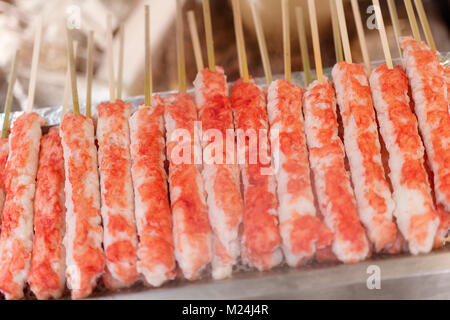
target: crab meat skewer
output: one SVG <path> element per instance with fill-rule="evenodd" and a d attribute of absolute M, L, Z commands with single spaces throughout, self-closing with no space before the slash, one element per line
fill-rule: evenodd
<path fill-rule="evenodd" d="M 2 214 L 2 229 L 0 241 L 0 290 L 7 299 L 19 299 L 23 297 L 23 289 L 26 282 L 31 262 L 33 231 L 33 218 L 34 214 L 33 205 L 41 135 L 41 128 L 45 123 L 44 119 L 38 114 L 31 112 L 22 115 L 15 121 L 9 138 L 10 152 L 6 165 L 4 182 L 5 184 L 6 198 Z"/>
<path fill-rule="evenodd" d="M 278 135 L 271 134 L 272 157 L 278 164 L 276 165 L 277 189 L 279 204 L 280 233 L 283 240 L 283 250 L 287 263 L 292 267 L 298 266 L 314 258 L 317 249 L 322 249 L 330 245 L 333 237 L 330 231 L 316 215 L 316 211 L 312 189 L 302 109 L 302 100 L 305 90 L 284 80 L 275 80 L 268 89 L 268 103 L 267 107 L 271 131 L 278 130 Z"/>
<path fill-rule="evenodd" d="M 195 97 L 202 128 L 205 132 L 209 130 L 220 131 L 221 137 L 227 138 L 218 149 L 216 147 L 215 135 L 209 136 L 203 135 L 202 142 L 204 162 L 202 174 L 206 189 L 209 218 L 213 234 L 213 249 L 212 270 L 213 278 L 218 279 L 226 278 L 231 276 L 233 264 L 235 265 L 240 254 L 239 231 L 243 216 L 243 203 L 240 190 L 240 184 L 239 167 L 235 160 L 235 147 L 233 117 L 228 94 L 228 87 L 222 67 L 216 67 L 216 73 L 206 69 L 199 72 L 195 81 Z"/>
<path fill-rule="evenodd" d="M 344 160 L 345 156 L 343 144 L 338 135 L 338 124 L 336 114 L 336 103 L 335 92 L 331 84 L 327 79 L 322 82 L 315 81 L 309 86 L 304 98 L 305 127 L 308 147 L 310 152 L 310 163 L 314 178 L 315 187 L 321 212 L 325 223 L 332 231 L 334 235 L 332 246 L 332 251 L 341 262 L 348 263 L 355 263 L 365 259 L 370 251 L 369 244 L 363 227 L 360 222 L 355 197 L 351 187 L 350 178 L 345 166 Z"/>
<path fill-rule="evenodd" d="M 197 119 L 197 115 L 195 103 L 189 94 L 181 92 L 170 96 L 166 99 L 165 119 L 167 147 L 167 157 L 169 161 L 169 180 L 171 207 L 172 211 L 175 252 L 176 259 L 184 277 L 190 280 L 198 279 L 202 272 L 211 261 L 212 255 L 211 233 L 208 216 L 205 191 L 200 169 L 196 164 L 201 162 L 201 150 L 199 138 L 194 132 Z"/>
<path fill-rule="evenodd" d="M 63 240 L 65 228 L 64 185 L 65 180 L 64 173 L 64 163 L 62 146 L 58 128 L 52 127 L 48 134 L 42 137 L 40 144 L 40 153 L 35 196 L 34 203 L 34 230 L 33 251 L 30 271 L 28 275 L 28 280 L 31 289 L 38 299 L 61 298 L 65 285 L 65 249 L 63 245 Z"/>
<path fill-rule="evenodd" d="M 344 129 L 344 143 L 347 156 L 349 160 L 350 168 L 360 219 L 367 231 L 369 239 L 377 252 L 390 248 L 395 242 L 397 235 L 397 228 L 393 220 L 394 201 L 388 183 L 386 179 L 381 156 L 381 149 L 369 83 L 363 66 L 344 62 L 339 62 L 333 69 L 333 78 L 336 90 L 337 100 L 342 118 Z"/>
<path fill-rule="evenodd" d="M 136 222 L 138 234 L 140 239 L 137 253 L 138 257 L 137 269 L 147 283 L 153 286 L 159 286 L 175 277 L 175 260 L 172 227 L 172 221 L 167 186 L 167 177 L 164 165 L 165 156 L 164 103 L 160 97 L 156 95 L 152 99 L 152 106 L 140 106 L 130 119 L 130 129 L 132 166 L 131 170 L 134 188 Z"/>
<path fill-rule="evenodd" d="M 404 37 L 399 40 L 404 51 L 403 62 L 410 83 L 415 109 L 415 113 L 418 119 L 419 127 L 429 161 L 434 177 L 434 187 L 437 203 L 443 205 L 447 212 L 450 210 L 450 116 L 448 107 L 447 92 L 447 86 L 443 68 L 440 64 L 435 51 L 429 49 L 427 45 L 423 42 L 417 42 L 410 37 Z"/>
<path fill-rule="evenodd" d="M 277 207 L 276 182 L 272 166 L 270 154 L 270 144 L 268 136 L 269 126 L 264 93 L 253 81 L 245 82 L 241 79 L 232 87 L 231 101 L 237 138 L 238 160 L 243 181 L 244 211 L 242 244 L 241 255 L 244 263 L 260 270 L 268 270 L 282 262 L 281 239 L 279 233 Z"/>
<path fill-rule="evenodd" d="M 410 100 L 408 94 L 408 80 L 403 69 L 398 66 L 390 70 L 383 64 L 372 73 L 370 80 L 374 102 L 380 126 L 380 132 L 386 145 L 389 155 L 390 178 L 394 191 L 394 198 L 396 205 L 394 212 L 399 228 L 409 245 L 409 251 L 414 254 L 422 253 L 431 251 L 439 223 L 439 219 L 435 211 L 430 187 L 424 165 L 424 148 L 418 132 L 417 121 L 410 107 Z"/>
<path fill-rule="evenodd" d="M 9 152 L 9 147 L 8 138 L 4 138 L 0 139 L 0 214 L 3 210 L 4 203 L 5 201 L 5 191 L 4 180 L 5 170 Z M 1 225 L 1 221 L 0 219 L 0 223 Z"/>
<path fill-rule="evenodd" d="M 103 230 L 101 225 L 100 202 L 100 192 L 97 155 L 95 143 L 94 127 L 92 119 L 79 114 L 77 115 L 70 113 L 64 116 L 60 130 L 64 154 L 66 211 L 66 232 L 65 236 L 66 260 L 67 267 L 66 271 L 67 283 L 74 299 L 83 298 L 89 296 L 96 285 L 98 278 L 102 275 L 104 268 L 104 255 L 102 247 Z"/>

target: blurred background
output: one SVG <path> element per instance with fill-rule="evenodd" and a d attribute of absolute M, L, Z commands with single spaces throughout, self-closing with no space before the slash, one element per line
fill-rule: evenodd
<path fill-rule="evenodd" d="M 66 55 L 64 25 L 69 23 L 76 27 L 74 37 L 78 42 L 77 66 L 80 100 L 84 102 L 85 90 L 85 75 L 87 51 L 87 32 L 95 30 L 95 59 L 93 93 L 94 102 L 98 102 L 108 97 L 107 69 L 105 49 L 106 45 L 106 15 L 111 12 L 114 18 L 113 27 L 115 31 L 114 50 L 116 62 L 118 51 L 118 25 L 125 23 L 124 88 L 126 97 L 144 93 L 144 4 L 151 4 L 151 34 L 154 80 L 154 91 L 166 91 L 176 89 L 177 82 L 175 27 L 175 0 L 9 0 L 0 2 L 0 91 L 0 104 L 3 108 L 7 85 L 7 79 L 16 47 L 21 49 L 20 61 L 13 110 L 20 110 L 25 104 L 32 53 L 35 26 L 39 15 L 43 15 L 44 25 L 37 85 L 36 102 L 38 107 L 62 105 L 67 60 Z M 264 76 L 248 1 L 255 1 L 264 26 L 274 75 L 283 71 L 282 36 L 280 0 L 241 0 L 250 72 L 254 77 Z M 224 66 L 229 80 L 234 82 L 239 76 L 239 68 L 236 51 L 231 4 L 228 0 L 210 0 L 217 64 Z M 450 21 L 450 0 L 423 0 L 439 50 L 443 52 L 450 51 L 449 31 Z M 328 0 L 317 0 L 317 7 L 323 59 L 326 67 L 331 67 L 335 62 L 335 57 Z M 291 0 L 291 34 L 293 65 L 293 71 L 301 71 L 302 67 L 295 20 L 294 7 L 301 5 L 307 13 L 307 0 Z M 346 1 L 345 8 L 354 58 L 357 63 L 362 60 L 350 3 Z M 188 83 L 192 83 L 196 73 L 196 68 L 188 26 L 185 18 L 185 43 Z M 371 60 L 381 60 L 383 56 L 377 29 L 369 30 L 364 22 Z M 204 33 L 201 0 L 184 0 L 184 12 L 194 9 L 201 41 L 204 48 Z M 398 56 L 391 26 L 386 0 L 380 0 L 394 57 Z M 403 34 L 411 34 L 403 0 L 396 0 Z M 371 0 L 359 0 L 362 18 L 365 23 L 373 13 L 367 13 Z M 307 29 L 309 34 L 309 20 L 307 19 Z M 203 55 L 206 63 L 206 48 Z M 310 52 L 312 46 L 309 40 Z"/>

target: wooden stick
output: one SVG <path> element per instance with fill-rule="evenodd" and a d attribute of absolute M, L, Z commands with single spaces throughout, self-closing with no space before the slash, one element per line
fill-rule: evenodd
<path fill-rule="evenodd" d="M 27 114 L 33 110 L 36 87 L 37 73 L 38 69 L 40 50 L 42 33 L 43 21 L 42 15 L 38 17 L 37 29 L 35 35 L 33 50 L 32 61 L 31 71 L 30 78 L 28 93 L 28 102 L 26 110 Z"/>
<path fill-rule="evenodd" d="M 309 57 L 309 53 L 306 34 L 305 21 L 302 7 L 296 7 L 296 16 L 298 33 L 300 45 L 301 53 L 302 60 L 306 86 L 308 86 L 312 81 L 311 69 L 310 64 Z"/>
<path fill-rule="evenodd" d="M 398 15 L 398 13 L 394 0 L 387 0 L 390 14 L 393 27 L 394 31 L 394 33 L 398 49 L 399 55 L 401 58 L 402 56 L 402 51 L 400 43 L 401 31 Z"/>
<path fill-rule="evenodd" d="M 107 56 L 108 64 L 109 76 L 108 74 L 109 80 L 110 102 L 114 102 L 116 100 L 115 97 L 115 83 L 113 55 L 113 44 L 112 23 L 112 18 L 111 14 L 108 14 L 107 19 Z"/>
<path fill-rule="evenodd" d="M 192 43 L 196 62 L 197 70 L 199 72 L 204 69 L 204 65 L 203 60 L 201 47 L 198 32 L 196 23 L 195 14 L 193 10 L 189 10 L 187 14 Z"/>
<path fill-rule="evenodd" d="M 124 55 L 124 25 L 125 24 L 121 23 L 119 31 L 119 53 L 118 74 L 118 78 L 117 95 L 117 99 L 122 100 L 123 84 L 123 67 L 124 61 L 123 63 Z"/>
<path fill-rule="evenodd" d="M 386 62 L 386 64 L 389 69 L 393 69 L 393 63 L 388 40 L 386 32 L 382 14 L 380 6 L 379 0 L 373 0 L 373 4 L 375 9 L 376 18 L 382 44 Z"/>
<path fill-rule="evenodd" d="M 179 92 L 186 92 L 187 87 L 186 80 L 185 52 L 184 51 L 184 30 L 183 21 L 181 0 L 177 0 L 177 5 L 176 12 L 177 10 L 176 27 L 177 49 L 178 72 L 179 88 Z"/>
<path fill-rule="evenodd" d="M 256 9 L 255 2 L 250 0 L 250 3 L 253 19 L 255 26 L 259 47 L 264 69 L 266 81 L 269 86 L 273 79 L 272 73 L 269 56 L 267 46 L 266 40 L 264 34 L 264 32 L 260 17 Z"/>
<path fill-rule="evenodd" d="M 74 54 L 73 41 L 72 36 L 72 32 L 70 29 L 66 28 L 67 40 L 67 48 L 69 60 L 70 69 L 71 85 L 72 89 L 73 109 L 75 115 L 79 115 L 80 113 L 78 95 L 77 83 L 76 72 Z"/>
<path fill-rule="evenodd" d="M 239 58 L 240 71 L 241 77 L 244 82 L 249 82 L 249 74 L 247 60 L 245 45 L 244 33 L 243 32 L 242 19 L 239 0 L 232 0 L 234 23 L 235 33 Z"/>
<path fill-rule="evenodd" d="M 336 4 L 335 0 L 329 0 L 330 4 L 331 15 L 332 21 L 333 36 L 335 49 L 336 57 L 337 62 L 340 62 L 344 60 L 341 36 L 339 26 Z"/>
<path fill-rule="evenodd" d="M 346 22 L 343 3 L 343 0 L 336 0 L 337 2 L 337 9 L 338 19 L 340 27 L 341 35 L 343 43 L 344 52 L 345 60 L 348 63 L 352 63 L 352 57 L 349 39 Z"/>
<path fill-rule="evenodd" d="M 209 0 L 203 0 L 203 11 L 204 23 L 206 39 L 207 50 L 208 62 L 209 68 L 211 72 L 216 72 L 214 46 L 211 17 Z"/>
<path fill-rule="evenodd" d="M 72 90 L 71 89 L 71 78 L 70 65 L 69 56 L 67 59 L 67 67 L 65 83 L 63 99 L 63 102 L 61 116 L 61 122 L 69 107 L 69 102 Z M 74 48 L 74 59 L 76 59 L 77 55 L 78 43 L 79 42 L 75 41 L 73 46 Z"/>
<path fill-rule="evenodd" d="M 429 46 L 432 50 L 437 50 L 436 44 L 431 30 L 427 16 L 425 12 L 422 0 L 415 0 L 415 4 L 421 23 L 423 29 Z"/>
<path fill-rule="evenodd" d="M 87 85 L 86 94 L 86 117 L 90 118 L 92 114 L 91 110 L 92 108 L 92 89 L 93 69 L 94 65 L 93 61 L 94 41 L 94 31 L 90 29 L 88 36 L 88 49 L 87 47 L 88 53 L 87 60 L 86 81 Z M 75 47 L 75 51 L 76 53 L 76 49 Z"/>
<path fill-rule="evenodd" d="M 404 0 L 406 9 L 407 10 L 408 18 L 410 23 L 414 38 L 417 41 L 421 41 L 421 37 L 420 32 L 412 4 L 411 0 Z"/>
<path fill-rule="evenodd" d="M 151 55 L 150 31 L 150 9 L 149 5 L 145 5 L 145 106 L 151 106 L 152 94 L 152 76 Z"/>
<path fill-rule="evenodd" d="M 5 103 L 4 113 L 4 117 L 1 138 L 3 139 L 7 138 L 8 134 L 9 125 L 10 119 L 10 115 L 13 99 L 13 91 L 17 76 L 17 72 L 20 53 L 21 52 L 17 49 L 14 56 L 13 65 L 10 74 L 7 92 Z"/>
<path fill-rule="evenodd" d="M 311 27 L 313 41 L 314 53 L 316 68 L 317 78 L 319 82 L 323 82 L 324 80 L 322 61 L 321 55 L 319 35 L 317 19 L 315 3 L 315 0 L 308 0 L 309 11 Z"/>
<path fill-rule="evenodd" d="M 289 2 L 289 0 L 282 0 L 282 13 L 283 35 L 283 43 L 284 59 L 285 79 L 289 82 L 291 82 L 292 78 L 291 58 L 290 35 Z"/>
<path fill-rule="evenodd" d="M 370 75 L 372 71 L 369 53 L 366 40 L 365 34 L 359 7 L 358 2 L 357 0 L 351 0 L 351 3 L 354 17 L 357 29 L 357 32 L 361 49 L 364 63 L 366 67 L 367 74 Z"/>

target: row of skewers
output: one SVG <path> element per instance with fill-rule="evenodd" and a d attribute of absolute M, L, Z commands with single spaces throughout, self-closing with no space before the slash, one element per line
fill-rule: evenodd
<path fill-rule="evenodd" d="M 291 74 L 288 0 L 282 0 L 285 67 L 285 79 L 273 80 L 261 23 L 253 6 L 253 13 L 268 86 L 267 92 L 257 86 L 250 76 L 247 66 L 244 36 L 238 0 L 232 1 L 241 77 L 229 91 L 225 71 L 215 63 L 209 1 L 203 2 L 209 68 L 204 68 L 193 13 L 188 14 L 199 72 L 194 82 L 195 100 L 187 91 L 183 45 L 183 22 L 181 6 L 177 0 L 177 49 L 180 92 L 165 99 L 152 94 L 149 28 L 149 6 L 145 7 L 145 39 L 146 53 L 145 102 L 132 114 L 131 106 L 122 100 L 120 74 L 116 100 L 112 46 L 111 17 L 108 18 L 108 58 L 110 74 L 110 100 L 97 106 L 97 119 L 92 118 L 89 88 L 85 115 L 80 114 L 71 30 L 66 30 L 70 77 L 66 83 L 72 87 L 73 112 L 64 112 L 60 128 L 53 128 L 42 137 L 43 118 L 32 111 L 41 31 L 37 30 L 27 112 L 15 121 L 8 139 L 10 99 L 6 106 L 0 163 L 4 194 L 0 248 L 0 290 L 8 300 L 22 298 L 26 282 L 38 299 L 61 298 L 67 283 L 74 299 L 89 297 L 100 277 L 110 290 L 128 287 L 140 279 L 152 286 L 160 286 L 180 274 L 188 280 L 198 279 L 211 264 L 213 279 L 229 278 L 238 261 L 262 271 L 271 269 L 284 261 L 290 266 L 297 267 L 314 260 L 353 263 L 367 259 L 373 252 L 398 253 L 406 249 L 413 254 L 426 253 L 445 244 L 450 210 L 450 115 L 448 107 L 448 78 L 439 62 L 420 0 L 415 0 L 429 45 L 421 41 L 411 1 L 405 0 L 415 37 L 400 37 L 394 0 L 387 0 L 403 57 L 403 66 L 393 66 L 379 1 L 373 0 L 386 62 L 372 72 L 357 1 L 351 0 L 366 67 L 353 63 L 347 33 L 342 0 L 330 0 L 338 62 L 332 70 L 333 82 L 323 76 L 315 0 L 308 1 L 316 67 L 317 80 L 312 82 L 302 9 L 296 9 L 307 90 L 293 84 Z M 218 149 L 224 159 L 237 159 L 233 151 L 238 144 L 245 145 L 246 160 L 258 153 L 257 163 L 203 163 L 194 157 L 204 156 L 214 142 L 214 137 L 193 138 L 186 144 L 193 159 L 187 163 L 179 163 L 173 156 L 181 146 L 175 132 L 181 128 L 193 136 L 197 119 L 204 129 L 216 129 L 224 136 L 232 132 L 233 148 Z M 239 132 L 264 130 L 266 137 L 257 137 L 257 150 Z M 263 174 L 273 167 L 272 160 L 278 161 L 276 174 Z M 11 74 L 9 93 L 14 83 L 17 59 Z M 387 163 L 383 159 L 382 146 L 387 150 Z M 91 60 L 93 33 L 89 37 Z M 278 138 L 268 133 L 278 129 Z M 92 67 L 88 67 L 88 79 L 92 77 Z M 340 132 L 339 116 L 342 120 L 343 136 Z M 169 164 L 168 175 L 165 166 L 166 155 Z"/>

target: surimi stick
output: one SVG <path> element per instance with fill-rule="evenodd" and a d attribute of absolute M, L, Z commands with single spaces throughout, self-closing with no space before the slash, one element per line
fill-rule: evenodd
<path fill-rule="evenodd" d="M 35 87 L 39 58 L 39 52 L 42 29 L 42 18 L 39 18 L 34 45 L 30 81 L 28 105 L 24 114 L 17 118 L 13 125 L 9 139 L 10 150 L 4 175 L 4 180 L 6 196 L 2 214 L 2 230 L 0 240 L 0 291 L 5 295 L 6 299 L 19 299 L 23 297 L 23 290 L 30 266 L 32 249 L 33 229 L 33 201 L 35 193 L 35 184 L 37 172 L 39 151 L 39 144 L 42 133 L 40 128 L 46 123 L 43 118 L 32 110 L 34 101 Z"/>
<path fill-rule="evenodd" d="M 268 270 L 282 262 L 282 253 L 280 249 L 281 241 L 279 233 L 277 210 L 276 181 L 273 172 L 270 156 L 270 144 L 268 138 L 269 123 L 268 122 L 265 97 L 263 91 L 252 81 L 247 77 L 248 72 L 241 20 L 239 1 L 232 0 L 238 48 L 240 55 L 241 74 L 242 78 L 236 82 L 232 89 L 231 99 L 235 128 L 237 132 L 238 152 L 240 147 L 245 152 L 237 157 L 245 157 L 239 160 L 244 189 L 244 208 L 242 250 L 242 263 L 261 270 Z M 252 139 L 245 138 L 253 133 Z"/>
<path fill-rule="evenodd" d="M 16 50 L 10 75 L 9 79 L 4 111 L 4 116 L 1 139 L 0 140 L 0 215 L 3 210 L 3 206 L 5 201 L 5 192 L 4 179 L 6 163 L 8 158 L 9 150 L 8 133 L 9 129 L 10 115 L 13 99 L 13 91 L 17 76 L 17 72 L 20 53 L 19 50 Z M 1 219 L 0 222 L 1 225 Z"/>
<path fill-rule="evenodd" d="M 104 230 L 103 239 L 103 244 L 105 252 L 106 273 L 103 277 L 106 286 L 111 289 L 118 289 L 129 287 L 138 279 L 137 264 L 137 254 L 138 246 L 134 208 L 134 198 L 131 171 L 130 138 L 129 120 L 132 110 L 131 105 L 121 100 L 116 100 L 113 95 L 109 101 L 99 104 L 97 108 L 98 115 L 97 134 L 101 197 L 101 212 Z M 110 85 L 114 85 L 114 73 L 109 73 Z M 122 78 L 119 76 L 118 87 L 122 87 Z M 112 18 L 108 15 L 108 27 Z M 113 53 L 109 51 L 108 56 L 112 57 Z M 110 44 L 108 50 L 113 49 Z M 114 93 L 114 86 L 110 92 Z M 109 35 L 110 41 L 113 36 Z M 121 41 L 123 44 L 123 33 Z M 119 54 L 123 54 L 123 49 Z"/>
<path fill-rule="evenodd" d="M 349 161 L 354 189 L 361 221 L 367 230 L 369 239 L 377 252 L 388 249 L 394 244 L 397 234 L 397 229 L 393 219 L 394 201 L 384 171 L 381 155 L 381 146 L 379 140 L 374 108 L 367 76 L 363 66 L 358 64 L 340 62 L 335 65 L 332 72 L 337 98 L 344 129 L 344 143 L 347 156 Z M 344 38 L 343 26 L 346 23 L 341 21 L 341 32 Z M 344 18 L 341 14 L 339 20 Z M 343 39 L 344 43 L 349 39 Z"/>
<path fill-rule="evenodd" d="M 177 39 L 182 41 L 177 41 L 178 62 L 180 81 L 180 93 L 169 96 L 166 100 L 166 106 L 164 115 L 166 130 L 167 157 L 169 161 L 169 182 L 171 206 L 173 218 L 173 228 L 176 260 L 185 278 L 189 280 L 194 280 L 200 277 L 202 272 L 212 260 L 212 243 L 205 189 L 200 170 L 197 164 L 201 162 L 201 148 L 199 138 L 194 133 L 197 114 L 195 103 L 191 96 L 185 92 L 185 84 L 184 45 L 182 35 L 182 20 L 181 2 L 177 0 Z M 184 132 L 186 136 L 180 141 L 180 132 Z"/>
<path fill-rule="evenodd" d="M 343 144 L 338 135 L 338 125 L 336 113 L 336 101 L 335 94 L 332 84 L 322 76 L 323 81 L 315 81 L 309 87 L 303 98 L 304 106 L 306 139 L 309 149 L 309 159 L 314 178 L 315 187 L 321 212 L 325 223 L 333 233 L 332 251 L 340 261 L 347 263 L 354 263 L 365 259 L 369 253 L 369 247 L 364 229 L 359 220 L 355 199 L 348 174 L 345 168 L 344 157 L 345 157 Z M 314 0 L 308 0 L 316 61 L 316 65 L 321 65 L 321 59 L 315 5 Z"/>
<path fill-rule="evenodd" d="M 447 96 L 447 86 L 443 68 L 440 64 L 435 51 L 431 50 L 425 43 L 415 41 L 410 37 L 405 37 L 400 40 L 404 53 L 403 62 L 410 82 L 413 100 L 414 100 L 415 112 L 418 119 L 420 130 L 432 171 L 434 175 L 434 187 L 437 203 L 443 205 L 447 211 L 450 211 L 450 167 L 448 164 L 450 160 L 450 119 Z"/>
<path fill-rule="evenodd" d="M 197 110 L 205 135 L 201 140 L 203 151 L 203 167 L 202 174 L 207 196 L 208 214 L 213 236 L 212 274 L 214 279 L 223 279 L 231 276 L 233 267 L 240 255 L 240 240 L 239 229 L 242 223 L 244 208 L 240 188 L 240 180 L 239 167 L 236 161 L 233 116 L 230 103 L 227 80 L 222 67 L 216 66 L 199 71 L 194 82 Z M 215 137 L 206 134 L 210 129 L 220 133 L 226 140 L 221 147 L 215 148 Z M 209 8 L 204 8 L 204 14 L 210 15 Z M 210 51 L 214 52 L 213 43 L 208 45 Z M 205 23 L 205 29 L 212 27 Z M 212 36 L 212 31 L 205 31 Z M 211 20 L 206 17 L 205 22 Z M 211 153 L 214 148 L 214 155 Z M 210 58 L 215 60 L 214 56 Z"/>
<path fill-rule="evenodd" d="M 139 239 L 137 268 L 139 273 L 143 275 L 146 283 L 153 286 L 160 286 L 166 281 L 174 279 L 176 266 L 175 260 L 172 227 L 172 218 L 170 208 L 167 184 L 167 176 L 164 166 L 165 139 L 164 134 L 164 102 L 158 95 L 152 99 L 152 105 L 141 105 L 135 113 L 130 117 L 130 135 L 131 145 L 130 149 L 132 162 L 131 172 L 133 180 L 136 223 Z M 150 60 L 150 7 L 145 5 L 145 26 L 146 60 Z M 150 80 L 146 84 L 146 94 L 151 95 Z M 151 68 L 146 68 L 146 79 L 151 79 Z M 150 102 L 150 97 L 146 96 L 145 100 Z"/>
<path fill-rule="evenodd" d="M 67 45 L 70 67 L 74 112 L 65 114 L 60 128 L 60 132 L 64 155 L 65 183 L 66 231 L 64 240 L 66 251 L 66 270 L 67 284 L 72 293 L 72 298 L 79 299 L 89 296 L 96 285 L 98 278 L 102 275 L 104 268 L 104 255 L 102 247 L 102 239 L 103 233 L 100 209 L 100 192 L 97 155 L 95 143 L 94 125 L 92 119 L 79 114 L 78 95 L 77 90 L 71 31 L 67 29 Z"/>

